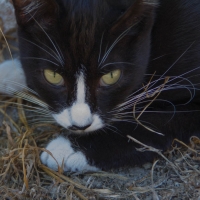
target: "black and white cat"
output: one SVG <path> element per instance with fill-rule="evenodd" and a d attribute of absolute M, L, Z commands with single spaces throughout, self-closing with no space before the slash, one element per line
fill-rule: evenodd
<path fill-rule="evenodd" d="M 136 150 L 141 146 L 128 139 L 127 134 L 144 143 L 163 150 L 168 149 L 175 137 L 187 143 L 192 135 L 200 136 L 200 23 L 200 1 L 194 0 L 121 0 L 117 1 L 109 0 L 13 0 L 18 24 L 18 29 L 21 69 L 19 61 L 15 60 L 16 66 L 10 60 L 0 65 L 0 83 L 6 82 L 2 92 L 6 93 L 6 88 L 10 88 L 10 83 L 15 80 L 11 76 L 16 72 L 16 76 L 21 78 L 14 90 L 19 90 L 19 84 L 24 85 L 25 80 L 29 88 L 35 92 L 48 108 L 49 111 L 56 122 L 72 133 L 68 135 L 63 135 L 51 141 L 46 148 L 51 151 L 60 166 L 64 163 L 64 171 L 74 171 L 108 169 L 127 165 L 131 166 L 154 160 L 155 154 L 152 152 L 140 152 Z M 44 151 L 41 155 L 41 161 L 50 168 L 57 170 L 58 166 L 54 159 Z M 4 76 L 9 70 L 9 76 Z M 10 64 L 10 68 L 5 66 Z"/>

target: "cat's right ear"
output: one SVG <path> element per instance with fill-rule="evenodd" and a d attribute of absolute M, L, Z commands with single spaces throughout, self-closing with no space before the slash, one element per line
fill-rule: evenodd
<path fill-rule="evenodd" d="M 151 27 L 153 24 L 155 12 L 155 9 L 158 5 L 158 0 L 128 0 L 126 1 L 121 0 L 121 4 L 123 2 L 123 4 L 127 3 L 131 4 L 118 19 L 114 24 L 110 31 L 112 33 L 117 34 L 115 33 L 119 34 L 126 30 L 129 30 L 129 28 L 134 27 L 132 28 L 136 27 L 142 20 L 141 26 L 144 27 L 139 29 L 144 30 L 145 30 L 145 27 Z M 131 31 L 128 32 L 131 34 Z M 120 1 L 117 2 L 120 3 Z"/>
<path fill-rule="evenodd" d="M 12 0 L 15 10 L 16 19 L 19 26 L 26 26 L 30 24 L 32 22 L 36 22 L 41 24 L 50 25 L 52 24 L 56 17 L 54 16 L 56 15 L 58 11 L 58 7 L 57 3 L 53 0 Z"/>

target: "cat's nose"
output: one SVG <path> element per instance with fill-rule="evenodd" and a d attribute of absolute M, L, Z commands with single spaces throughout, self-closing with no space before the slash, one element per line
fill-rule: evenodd
<path fill-rule="evenodd" d="M 70 127 L 69 128 L 69 129 L 74 131 L 79 130 L 84 130 L 91 126 L 91 124 L 89 124 L 85 126 L 80 127 L 82 126 L 78 126 L 74 125 Z"/>
<path fill-rule="evenodd" d="M 71 123 L 72 127 L 76 128 L 78 130 L 84 130 L 90 126 L 92 124 L 93 120 L 89 105 L 85 103 L 75 103 L 71 108 L 71 113 L 70 111 L 71 117 Z"/>

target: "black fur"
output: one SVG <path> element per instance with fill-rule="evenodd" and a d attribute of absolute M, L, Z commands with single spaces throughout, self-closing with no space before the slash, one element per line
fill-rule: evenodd
<path fill-rule="evenodd" d="M 17 20 L 19 25 L 19 39 L 21 59 L 26 76 L 28 85 L 40 95 L 41 99 L 50 105 L 57 112 L 61 111 L 63 107 L 71 105 L 74 99 L 74 93 L 75 75 L 83 66 L 86 74 L 87 92 L 87 101 L 90 105 L 93 112 L 100 112 L 104 122 L 115 127 L 113 131 L 107 129 L 80 136 L 71 134 L 67 137 L 85 154 L 90 162 L 96 166 L 105 169 L 127 165 L 141 164 L 147 161 L 152 161 L 155 156 L 152 152 L 141 153 L 136 150 L 139 145 L 129 140 L 126 136 L 129 135 L 146 144 L 164 150 L 169 147 L 174 137 L 187 142 L 192 135 L 200 135 L 200 77 L 200 24 L 200 2 L 196 0 L 162 0 L 158 3 L 154 0 L 145 1 L 139 0 L 116 1 L 110 0 L 61 0 L 53 1 L 41 0 L 41 5 L 36 9 L 29 9 L 28 14 L 24 8 L 32 1 L 13 0 L 15 7 Z M 144 92 L 143 85 L 148 83 L 154 73 L 153 78 L 148 88 L 149 90 L 163 85 L 165 77 L 170 77 L 164 88 L 158 97 L 139 118 L 139 122 L 165 135 L 159 135 L 145 128 L 137 123 L 133 116 L 133 104 L 129 104 L 124 112 L 130 113 L 120 117 L 119 122 L 113 122 L 114 115 L 119 117 L 119 110 L 113 111 L 117 105 L 124 102 L 129 95 L 134 93 L 134 97 Z M 54 47 L 44 32 L 45 31 L 59 48 L 64 56 L 64 63 L 58 67 L 48 62 L 23 59 L 25 57 L 42 57 L 54 61 L 51 56 L 37 47 L 34 43 L 40 46 L 47 45 L 53 49 Z M 67 85 L 60 87 L 53 87 L 46 83 L 41 72 L 46 68 L 50 68 L 62 74 Z M 99 80 L 102 75 L 116 68 L 122 70 L 123 74 L 118 84 L 107 88 L 99 86 Z M 116 45 L 110 53 L 104 63 L 97 62 L 100 54 L 101 60 L 106 49 L 118 38 L 120 34 L 130 28 L 123 38 Z M 155 96 L 150 98 L 146 92 L 146 102 L 141 102 L 139 96 L 136 106 L 136 117 Z M 113 62 L 126 62 L 131 64 L 103 65 Z"/>

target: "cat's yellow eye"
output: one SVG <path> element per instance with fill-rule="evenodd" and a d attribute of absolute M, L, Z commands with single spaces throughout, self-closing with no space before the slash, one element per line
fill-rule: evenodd
<path fill-rule="evenodd" d="M 117 82 L 120 78 L 121 74 L 121 70 L 117 69 L 118 70 L 114 70 L 102 76 L 100 81 L 100 85 L 103 86 L 109 86 L 114 84 L 117 83 Z"/>
<path fill-rule="evenodd" d="M 49 69 L 45 69 L 44 72 L 44 76 L 47 81 L 52 84 L 58 86 L 60 86 L 64 84 L 64 80 L 62 76 L 60 74 L 53 71 Z"/>

